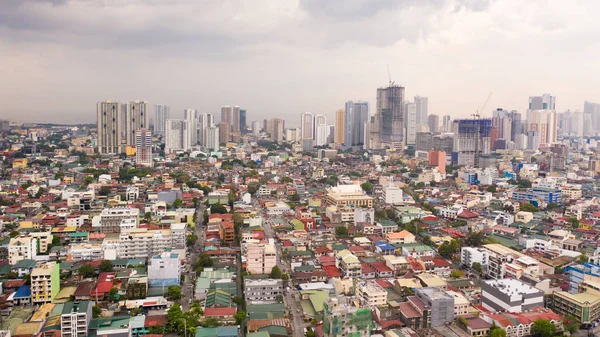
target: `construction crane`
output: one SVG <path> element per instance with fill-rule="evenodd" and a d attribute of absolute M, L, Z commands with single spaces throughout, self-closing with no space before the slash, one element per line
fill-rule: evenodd
<path fill-rule="evenodd" d="M 477 168 L 479 167 L 479 147 L 481 140 L 481 122 L 479 122 L 480 117 L 480 112 L 483 112 L 492 94 L 491 91 L 480 110 L 476 110 L 476 113 L 472 114 L 473 119 L 478 121 L 477 122 L 477 127 L 476 125 L 477 130 L 475 142 L 474 164 L 474 167 Z"/>
<path fill-rule="evenodd" d="M 391 76 L 389 68 L 389 64 L 387 64 L 387 70 L 388 74 L 389 86 L 392 86 L 395 82 L 394 83 L 391 79 Z"/>
<path fill-rule="evenodd" d="M 487 104 L 492 94 L 492 92 L 490 92 L 488 96 L 480 110 L 477 110 L 476 113 L 478 119 L 480 117 L 480 113 L 482 113 L 485 108 L 485 107 Z"/>

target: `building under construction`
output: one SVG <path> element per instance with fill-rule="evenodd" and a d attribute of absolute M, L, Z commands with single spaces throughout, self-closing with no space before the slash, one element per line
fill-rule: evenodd
<path fill-rule="evenodd" d="M 366 337 L 371 335 L 372 325 L 372 313 L 370 308 L 359 308 L 352 306 L 352 301 L 348 298 L 328 298 L 324 304 L 323 327 L 323 336 L 328 337 Z"/>
<path fill-rule="evenodd" d="M 464 119 L 462 120 L 455 120 L 453 126 L 453 131 L 456 136 L 454 142 L 454 149 L 452 155 L 452 161 L 453 165 L 464 166 L 479 167 L 479 156 L 490 153 L 491 145 L 492 123 L 492 119 Z"/>

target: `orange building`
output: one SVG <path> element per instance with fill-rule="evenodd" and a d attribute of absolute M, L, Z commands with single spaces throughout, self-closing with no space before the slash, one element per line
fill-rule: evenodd
<path fill-rule="evenodd" d="M 446 152 L 444 151 L 433 150 L 429 150 L 428 159 L 429 157 L 428 165 L 433 167 L 437 167 L 439 172 L 443 174 L 446 174 Z"/>

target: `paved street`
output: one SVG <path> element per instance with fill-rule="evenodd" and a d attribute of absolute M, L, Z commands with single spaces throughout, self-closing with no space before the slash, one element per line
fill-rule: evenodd
<path fill-rule="evenodd" d="M 286 293 L 286 296 L 284 296 L 284 302 L 286 306 L 289 310 L 293 333 L 293 337 L 304 337 L 304 331 L 305 325 L 302 318 L 302 311 L 301 307 L 297 301 L 297 300 L 293 298 L 292 292 L 296 294 L 298 293 L 294 290 Z"/>
<path fill-rule="evenodd" d="M 194 230 L 196 235 L 198 236 L 198 240 L 195 245 L 188 247 L 188 256 L 186 256 L 185 279 L 184 283 L 181 289 L 182 293 L 182 309 L 186 312 L 189 308 L 190 304 L 194 299 L 194 290 L 196 277 L 194 267 L 199 255 L 203 249 L 205 244 L 205 240 L 203 218 L 203 213 L 207 206 L 200 204 L 197 210 L 196 222 Z"/>

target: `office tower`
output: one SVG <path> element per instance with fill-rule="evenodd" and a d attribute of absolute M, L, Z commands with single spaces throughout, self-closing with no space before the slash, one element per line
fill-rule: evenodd
<path fill-rule="evenodd" d="M 416 104 L 411 102 L 404 102 L 404 111 L 405 115 L 404 118 L 406 133 L 406 144 L 412 145 L 416 143 L 417 125 L 417 121 Z"/>
<path fill-rule="evenodd" d="M 404 107 L 403 105 L 405 88 L 397 85 L 392 85 L 387 88 L 377 88 L 377 104 L 376 117 L 379 130 L 379 147 L 386 147 L 395 148 L 401 150 L 405 142 L 404 131 Z"/>
<path fill-rule="evenodd" d="M 527 133 L 528 137 L 539 137 L 539 140 L 534 140 L 529 143 L 533 144 L 539 144 L 539 146 L 544 146 L 557 142 L 557 127 L 556 112 L 552 110 L 527 110 Z M 532 130 L 534 133 L 530 134 L 528 133 Z M 534 150 L 538 148 L 530 148 Z"/>
<path fill-rule="evenodd" d="M 255 121 L 253 122 L 252 123 L 252 133 L 254 136 L 258 136 L 260 135 L 261 127 L 261 123 L 259 121 Z"/>
<path fill-rule="evenodd" d="M 273 118 L 270 122 L 272 130 L 273 130 L 271 136 L 271 140 L 277 142 L 283 142 L 284 136 L 285 125 L 285 121 L 283 119 L 277 118 Z"/>
<path fill-rule="evenodd" d="M 499 108 L 494 110 L 492 116 L 492 126 L 498 129 L 498 139 L 511 140 L 512 138 L 512 122 L 509 111 Z"/>
<path fill-rule="evenodd" d="M 451 126 L 451 116 L 449 115 L 444 115 L 443 118 L 443 128 L 442 132 L 450 132 Z"/>
<path fill-rule="evenodd" d="M 198 143 L 198 136 L 197 132 L 198 128 L 198 117 L 197 110 L 195 109 L 189 109 L 189 108 L 184 110 L 184 120 L 188 121 L 189 125 L 189 127 L 187 131 L 189 134 L 189 138 L 191 142 L 191 145 L 194 145 Z"/>
<path fill-rule="evenodd" d="M 584 113 L 583 116 L 584 123 L 583 132 L 584 136 L 592 136 L 596 134 L 597 132 L 593 127 L 592 128 L 593 124 L 592 114 L 588 113 Z"/>
<path fill-rule="evenodd" d="M 126 135 L 126 144 L 131 146 L 135 146 L 135 133 L 137 129 L 147 129 L 149 126 L 149 119 L 148 102 L 144 101 L 131 101 L 127 103 L 125 131 Z"/>
<path fill-rule="evenodd" d="M 306 112 L 301 114 L 301 122 L 302 138 L 305 139 L 313 139 L 314 137 L 314 117 L 313 113 L 310 112 Z"/>
<path fill-rule="evenodd" d="M 416 106 L 416 124 L 428 124 L 428 98 L 426 97 L 415 96 L 414 101 L 414 102 Z"/>
<path fill-rule="evenodd" d="M 213 127 L 214 125 L 214 116 L 211 114 L 207 113 L 203 113 L 198 116 L 198 135 L 197 139 L 199 144 L 203 146 L 207 146 L 206 143 L 207 143 L 206 134 L 206 129 L 209 127 Z"/>
<path fill-rule="evenodd" d="M 334 142 L 337 144 L 342 144 L 344 143 L 345 133 L 345 111 L 341 109 L 340 109 L 336 111 L 335 124 L 335 131 Z"/>
<path fill-rule="evenodd" d="M 153 167 L 152 146 L 152 135 L 150 130 L 144 129 L 136 129 L 136 165 L 140 165 L 148 167 Z"/>
<path fill-rule="evenodd" d="M 239 112 L 240 126 L 240 130 L 241 132 L 245 132 L 247 129 L 247 124 L 246 117 L 247 119 L 246 110 L 244 109 L 240 109 Z"/>
<path fill-rule="evenodd" d="M 572 136 L 577 136 L 582 137 L 584 134 L 584 113 L 577 111 L 572 111 L 568 110 L 564 112 L 557 115 L 557 122 L 558 128 L 561 133 L 565 135 Z"/>
<path fill-rule="evenodd" d="M 529 96 L 529 105 L 528 110 L 556 110 L 555 104 L 556 102 L 556 96 L 548 94 L 544 94 L 541 96 Z"/>
<path fill-rule="evenodd" d="M 165 153 L 169 154 L 176 151 L 186 151 L 190 149 L 191 145 L 190 133 L 188 130 L 190 127 L 190 123 L 186 120 L 181 120 L 171 119 L 166 121 L 165 132 Z"/>
<path fill-rule="evenodd" d="M 317 146 L 322 146 L 327 144 L 331 128 L 330 125 L 324 124 L 322 124 L 317 126 L 316 134 L 315 137 L 315 141 L 314 145 Z"/>
<path fill-rule="evenodd" d="M 167 119 L 170 119 L 170 107 L 167 105 L 162 105 L 158 104 L 160 105 L 155 105 L 155 113 L 154 118 L 153 131 L 155 135 L 159 135 L 164 137 L 165 133 L 165 124 Z"/>
<path fill-rule="evenodd" d="M 594 136 L 598 134 L 600 130 L 600 104 L 587 101 L 585 101 L 584 104 L 584 114 L 587 114 L 591 116 L 591 135 Z"/>
<path fill-rule="evenodd" d="M 511 136 L 510 140 L 516 143 L 517 142 L 517 138 L 522 134 L 522 129 L 521 114 L 514 110 L 509 113 L 509 117 L 511 120 L 512 125 L 511 126 Z"/>
<path fill-rule="evenodd" d="M 433 114 L 428 116 L 428 123 L 429 131 L 432 132 L 439 132 L 439 116 L 434 114 Z"/>
<path fill-rule="evenodd" d="M 121 104 L 107 100 L 107 101 L 97 103 L 97 138 L 98 152 L 101 154 L 108 154 L 121 153 L 122 151 L 121 145 L 122 117 Z"/>
<path fill-rule="evenodd" d="M 288 143 L 297 142 L 301 142 L 302 140 L 302 132 L 301 128 L 296 128 L 292 129 L 286 129 L 285 132 L 285 138 Z"/>
<path fill-rule="evenodd" d="M 239 133 L 240 131 L 240 107 L 238 106 L 234 106 L 232 109 L 232 115 L 231 128 L 231 132 L 234 132 Z"/>
<path fill-rule="evenodd" d="M 452 161 L 454 165 L 461 165 L 479 167 L 479 157 L 489 153 L 491 148 L 491 143 L 492 123 L 491 119 L 465 119 L 461 120 L 455 120 L 453 126 L 453 131 L 456 135 L 454 143 L 454 148 L 452 156 Z"/>
<path fill-rule="evenodd" d="M 317 139 L 316 138 L 316 131 L 318 126 L 327 124 L 326 116 L 320 114 L 316 114 L 314 117 L 313 130 L 313 140 Z"/>
<path fill-rule="evenodd" d="M 268 130 L 268 122 L 270 122 L 266 119 L 264 119 L 263 124 L 262 131 L 268 133 L 267 128 Z"/>
<path fill-rule="evenodd" d="M 364 123 L 368 121 L 369 117 L 369 109 L 368 102 L 358 101 L 357 102 L 349 101 L 345 103 L 344 130 L 344 145 L 347 147 L 364 144 L 365 139 L 364 130 Z"/>
<path fill-rule="evenodd" d="M 221 122 L 219 125 L 219 139 L 221 143 L 225 143 L 229 142 L 230 138 L 230 124 L 229 124 L 225 122 Z"/>
<path fill-rule="evenodd" d="M 211 150 L 215 151 L 219 149 L 220 143 L 220 134 L 219 127 L 211 126 L 205 129 L 206 138 L 206 142 L 205 147 Z"/>

